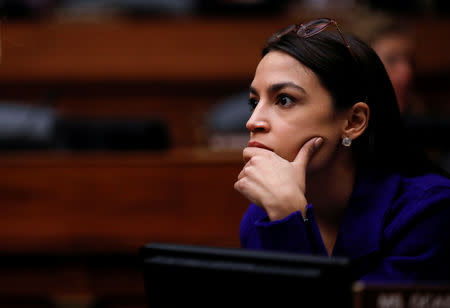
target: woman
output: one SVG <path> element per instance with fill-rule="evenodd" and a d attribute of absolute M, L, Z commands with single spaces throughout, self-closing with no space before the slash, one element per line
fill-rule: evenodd
<path fill-rule="evenodd" d="M 293 25 L 272 36 L 268 41 L 250 87 L 250 104 L 254 110 L 247 124 L 251 139 L 242 154 L 246 163 L 234 187 L 252 202 L 242 220 L 240 229 L 241 243 L 243 248 L 273 250 L 333 256 L 350 257 L 356 267 L 355 279 L 372 280 L 450 280 L 450 239 L 450 179 L 436 172 L 404 136 L 394 90 L 381 61 L 372 49 L 356 38 L 342 35 L 335 21 L 321 18 L 304 25 Z M 335 27 L 339 32 L 324 31 Z"/>

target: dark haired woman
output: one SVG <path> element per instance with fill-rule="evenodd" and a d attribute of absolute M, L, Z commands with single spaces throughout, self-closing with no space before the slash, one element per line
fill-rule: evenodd
<path fill-rule="evenodd" d="M 421 280 L 450 280 L 450 181 L 446 175 L 439 175 L 436 171 L 405 138 L 394 91 L 383 65 L 373 50 L 362 42 L 350 36 L 343 36 L 334 20 L 322 19 L 303 25 L 293 25 L 272 36 L 265 47 L 250 88 L 250 103 L 254 110 L 247 124 L 250 134 L 250 140 L 243 153 L 246 163 L 234 187 L 252 202 L 241 222 L 240 233 L 242 247 L 247 248 L 350 257 L 356 267 L 355 279 L 412 281 Z M 325 31 L 334 28 L 338 31 Z"/>

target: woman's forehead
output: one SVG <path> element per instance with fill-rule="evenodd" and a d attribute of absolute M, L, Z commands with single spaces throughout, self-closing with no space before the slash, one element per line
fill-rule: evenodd
<path fill-rule="evenodd" d="M 293 57 L 281 51 L 272 51 L 265 55 L 261 60 L 257 66 L 254 79 L 252 83 L 252 87 L 257 87 L 259 83 L 262 87 L 263 86 L 281 82 L 291 82 L 299 84 L 302 88 L 311 88 L 316 86 L 319 82 L 315 74 L 308 68 Z"/>

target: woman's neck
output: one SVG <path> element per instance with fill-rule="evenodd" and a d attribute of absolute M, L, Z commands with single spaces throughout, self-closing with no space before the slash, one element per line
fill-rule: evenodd
<path fill-rule="evenodd" d="M 353 190 L 356 174 L 356 169 L 351 159 L 349 151 L 342 155 L 326 168 L 319 172 L 309 175 L 307 179 L 307 198 L 308 202 L 313 204 L 314 208 L 314 213 L 326 248 L 329 254 L 332 252 L 339 228 Z"/>

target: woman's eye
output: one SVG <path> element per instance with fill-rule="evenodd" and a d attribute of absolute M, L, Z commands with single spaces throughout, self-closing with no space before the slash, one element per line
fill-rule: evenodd
<path fill-rule="evenodd" d="M 284 107 L 287 107 L 293 104 L 294 102 L 294 100 L 290 97 L 286 95 L 280 95 L 278 98 L 278 104 Z"/>
<path fill-rule="evenodd" d="M 249 105 L 252 111 L 253 110 L 256 108 L 256 107 L 258 103 L 257 99 L 255 98 L 250 98 L 249 101 Z"/>

